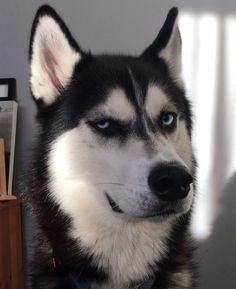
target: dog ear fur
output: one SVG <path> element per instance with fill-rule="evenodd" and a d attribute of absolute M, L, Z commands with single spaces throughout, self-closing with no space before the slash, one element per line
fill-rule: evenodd
<path fill-rule="evenodd" d="M 45 5 L 40 7 L 36 14 L 32 27 L 30 41 L 30 48 L 29 53 L 31 74 L 30 81 L 32 94 L 35 100 L 47 106 L 57 101 L 61 92 L 70 82 L 76 64 L 82 59 L 83 55 L 81 50 L 64 23 L 57 13 L 49 6 Z"/>
<path fill-rule="evenodd" d="M 180 77 L 182 69 L 181 64 L 181 39 L 180 34 L 177 23 L 178 17 L 178 8 L 173 7 L 169 12 L 165 21 L 159 33 L 153 43 L 142 53 L 141 57 L 146 57 L 154 59 L 158 57 L 165 61 L 168 67 L 171 76 L 177 79 Z"/>

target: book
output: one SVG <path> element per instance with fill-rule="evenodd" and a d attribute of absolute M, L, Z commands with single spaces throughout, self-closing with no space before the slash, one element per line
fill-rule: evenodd
<path fill-rule="evenodd" d="M 12 194 L 12 186 L 13 178 L 14 166 L 15 144 L 16 135 L 17 115 L 17 105 L 16 101 L 0 101 L 0 138 L 4 138 L 5 152 L 5 158 L 6 176 L 7 190 L 7 194 L 10 195 Z"/>
<path fill-rule="evenodd" d="M 6 195 L 6 181 L 5 164 L 5 156 L 4 143 L 4 139 L 1 139 L 0 137 L 0 196 L 5 195 Z"/>

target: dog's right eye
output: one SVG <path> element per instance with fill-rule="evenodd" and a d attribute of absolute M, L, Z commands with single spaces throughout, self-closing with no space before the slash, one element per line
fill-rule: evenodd
<path fill-rule="evenodd" d="M 98 119 L 100 120 L 88 121 L 89 126 L 96 132 L 104 136 L 109 137 L 117 136 L 121 134 L 123 134 L 123 128 L 122 124 L 117 121 L 109 119 Z"/>
<path fill-rule="evenodd" d="M 98 127 L 96 128 L 103 129 L 108 129 L 110 125 L 110 124 L 109 120 L 102 120 L 94 124 Z"/>

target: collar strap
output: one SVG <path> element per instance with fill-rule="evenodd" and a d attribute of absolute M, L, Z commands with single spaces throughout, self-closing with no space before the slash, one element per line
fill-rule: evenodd
<path fill-rule="evenodd" d="M 154 282 L 154 280 L 146 280 L 148 281 L 143 281 L 138 287 L 138 289 L 151 289 Z"/>
<path fill-rule="evenodd" d="M 52 265 L 55 270 L 57 270 L 61 277 L 66 275 L 66 277 L 70 280 L 74 287 L 74 289 L 100 289 L 98 288 L 92 288 L 87 284 L 77 279 L 73 274 L 69 272 L 69 273 L 62 272 L 61 263 L 57 261 L 55 257 L 53 255 L 52 260 Z M 131 289 L 151 289 L 154 282 L 154 280 L 145 280 L 135 287 Z"/>

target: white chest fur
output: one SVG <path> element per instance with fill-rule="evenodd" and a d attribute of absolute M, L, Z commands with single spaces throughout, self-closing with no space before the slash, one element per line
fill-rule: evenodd
<path fill-rule="evenodd" d="M 53 183 L 54 192 L 53 196 L 60 205 L 61 209 L 72 218 L 72 228 L 70 232 L 71 236 L 77 240 L 84 253 L 93 255 L 96 264 L 99 268 L 104 269 L 108 272 L 110 283 L 102 289 L 111 288 L 115 289 L 118 284 L 119 289 L 128 284 L 132 280 L 142 280 L 146 278 L 150 275 L 150 265 L 154 265 L 166 251 L 166 242 L 171 229 L 171 221 L 159 222 L 143 220 L 132 220 L 123 218 L 114 213 L 110 210 L 105 210 L 101 203 L 101 199 L 98 201 L 99 196 L 91 193 L 92 187 L 84 183 L 70 180 L 66 181 L 64 180 Z M 60 188 L 60 193 L 55 191 Z"/>

